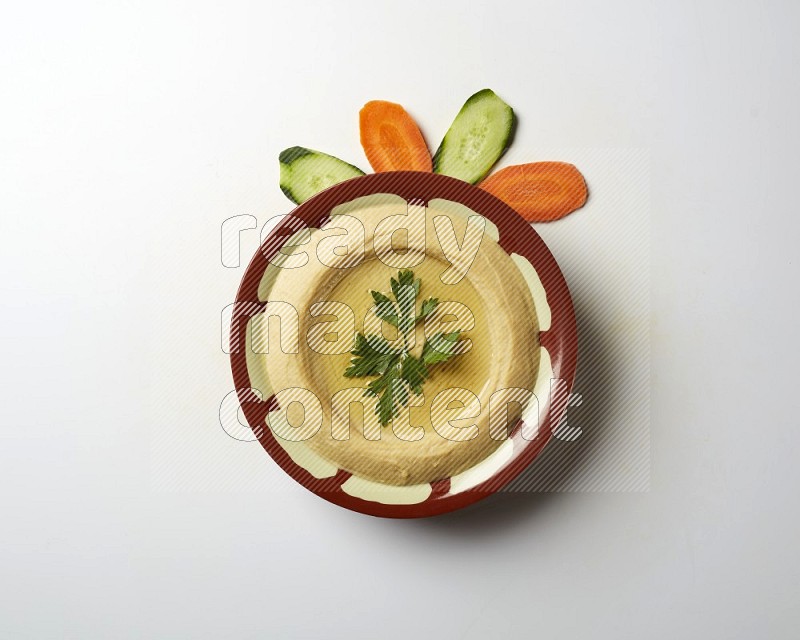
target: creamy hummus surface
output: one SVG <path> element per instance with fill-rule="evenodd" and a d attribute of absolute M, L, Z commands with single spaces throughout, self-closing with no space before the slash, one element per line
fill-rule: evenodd
<path fill-rule="evenodd" d="M 501 402 L 502 390 L 514 388 L 533 389 L 539 363 L 538 325 L 531 293 L 517 266 L 496 242 L 484 232 L 472 254 L 467 246 L 468 217 L 451 209 L 409 206 L 396 200 L 380 202 L 373 197 L 371 203 L 350 207 L 318 229 L 296 234 L 266 272 L 260 294 L 269 299 L 266 314 L 296 308 L 296 326 L 292 326 L 291 312 L 261 323 L 264 331 L 269 328 L 268 353 L 258 354 L 258 366 L 283 406 L 267 420 L 277 438 L 306 423 L 311 429 L 301 437 L 314 452 L 353 474 L 385 484 L 408 485 L 431 482 L 458 474 L 486 458 L 503 443 L 507 428 L 513 428 L 524 409 L 520 402 Z M 402 269 L 411 269 L 421 281 L 418 304 L 432 296 L 441 302 L 432 317 L 416 326 L 411 354 L 419 356 L 427 334 L 460 330 L 466 351 L 431 369 L 420 396 L 411 395 L 411 402 L 387 426 L 380 426 L 374 414 L 377 398 L 362 395 L 370 378 L 348 378 L 343 375 L 352 357 L 354 331 L 370 335 L 380 331 L 389 342 L 397 337 L 397 329 L 375 317 L 371 289 L 391 295 L 389 281 Z M 309 390 L 319 399 L 320 412 L 291 400 L 307 398 L 295 389 Z M 398 232 L 387 220 L 392 217 L 401 227 L 406 217 L 414 220 Z M 437 397 L 439 393 L 456 387 L 472 393 L 456 391 Z M 483 218 L 468 223 L 480 230 Z M 296 342 L 283 334 L 296 331 Z M 461 259 L 452 258 L 462 248 Z M 260 376 L 250 375 L 256 385 Z"/>

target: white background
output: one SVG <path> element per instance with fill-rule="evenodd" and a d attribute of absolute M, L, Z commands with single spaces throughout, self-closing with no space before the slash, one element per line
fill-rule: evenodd
<path fill-rule="evenodd" d="M 375 3 L 4 3 L 0 17 L 0 208 L 2 255 L 3 418 L 0 445 L 0 637 L 5 638 L 339 638 L 580 638 L 794 638 L 798 631 L 798 426 L 796 416 L 798 276 L 796 194 L 799 136 L 797 6 L 790 2 L 524 2 L 427 2 Z M 242 274 L 219 266 L 218 228 L 223 218 L 247 212 L 262 221 L 288 206 L 277 186 L 277 151 L 294 143 L 318 148 L 365 166 L 356 133 L 356 110 L 368 99 L 384 98 L 407 104 L 435 145 L 465 97 L 488 85 L 513 104 L 521 116 L 515 153 L 557 149 L 645 149 L 650 157 L 651 407 L 652 466 L 648 493 L 505 493 L 462 513 L 426 521 L 387 521 L 360 516 L 327 504 L 279 475 L 269 488 L 251 486 L 252 472 L 272 464 L 261 450 L 224 437 L 204 407 L 228 380 L 227 361 L 219 350 L 219 314 Z M 171 433 L 176 473 L 164 472 L 163 435 Z M 184 468 L 209 478 L 203 490 L 180 485 Z M 214 447 L 177 446 L 188 434 Z M 579 216 L 593 216 L 592 203 L 569 221 L 580 235 Z M 549 240 L 565 236 L 554 226 L 541 233 Z M 165 389 L 174 391 L 175 404 L 164 405 Z"/>

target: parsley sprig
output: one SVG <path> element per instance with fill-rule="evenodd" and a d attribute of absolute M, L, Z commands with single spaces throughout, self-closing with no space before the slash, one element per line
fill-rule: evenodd
<path fill-rule="evenodd" d="M 409 346 L 410 338 L 418 322 L 426 319 L 434 313 L 439 303 L 438 298 L 430 297 L 423 301 L 417 312 L 417 302 L 422 280 L 414 278 L 413 270 L 398 271 L 398 278 L 391 278 L 391 292 L 394 299 L 378 291 L 371 291 L 377 316 L 397 328 L 403 344 L 403 348 L 395 348 L 381 335 L 371 335 L 357 334 L 350 365 L 344 373 L 344 377 L 353 378 L 376 377 L 367 384 L 365 395 L 379 398 L 376 409 L 381 425 L 385 426 L 409 402 L 410 393 L 421 394 L 423 384 L 430 374 L 430 366 L 446 362 L 457 354 L 457 342 L 461 331 L 447 333 L 438 332 L 425 342 L 420 356 L 416 357 L 410 353 Z"/>

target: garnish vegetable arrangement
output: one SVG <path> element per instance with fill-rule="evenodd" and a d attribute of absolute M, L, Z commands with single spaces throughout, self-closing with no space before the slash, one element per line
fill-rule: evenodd
<path fill-rule="evenodd" d="M 486 177 L 510 144 L 515 125 L 514 110 L 489 89 L 484 89 L 471 96 L 462 107 L 432 157 L 417 124 L 401 105 L 385 101 L 370 101 L 361 109 L 359 121 L 361 142 L 368 160 L 375 172 L 398 171 L 433 172 L 453 177 L 478 186 L 508 204 L 529 222 L 546 222 L 559 219 L 583 206 L 587 198 L 587 187 L 583 177 L 575 166 L 562 162 L 536 162 L 506 167 Z M 326 188 L 343 181 L 364 175 L 362 170 L 333 156 L 303 147 L 291 147 L 280 153 L 280 186 L 287 197 L 298 205 Z"/>

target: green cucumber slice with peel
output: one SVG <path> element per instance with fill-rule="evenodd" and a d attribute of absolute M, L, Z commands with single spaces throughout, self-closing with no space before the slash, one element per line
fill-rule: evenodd
<path fill-rule="evenodd" d="M 512 136 L 515 123 L 515 117 L 512 108 L 502 100 L 490 89 L 483 89 L 470 97 L 462 107 L 443 139 L 433 158 L 433 169 L 435 173 L 446 175 L 474 184 L 483 178 L 506 150 Z"/>
<path fill-rule="evenodd" d="M 279 154 L 280 172 L 280 187 L 284 194 L 294 203 L 300 204 L 316 194 L 333 185 L 352 178 L 365 175 L 362 170 L 333 156 L 306 148 L 295 146 L 284 150 Z"/>

